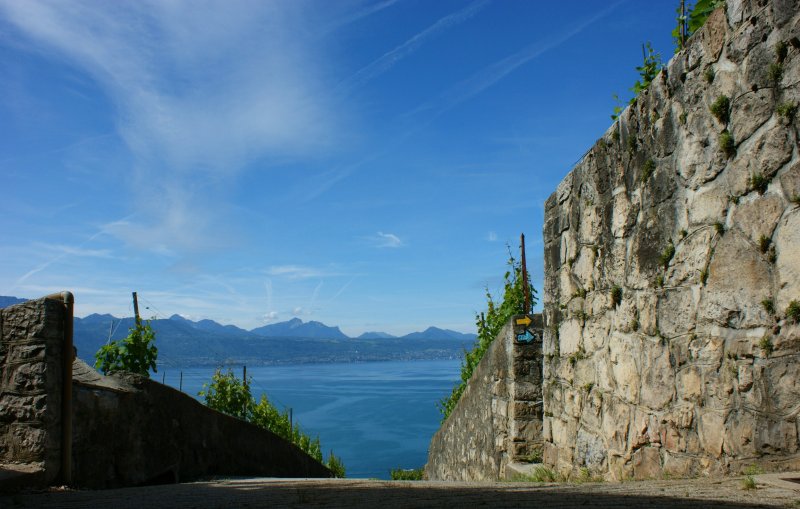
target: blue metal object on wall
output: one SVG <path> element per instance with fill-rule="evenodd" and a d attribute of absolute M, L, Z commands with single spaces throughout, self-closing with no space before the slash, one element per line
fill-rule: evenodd
<path fill-rule="evenodd" d="M 533 342 L 536 338 L 536 336 L 526 329 L 523 334 L 517 334 L 516 337 L 516 341 L 519 342 L 524 343 L 528 343 Z"/>

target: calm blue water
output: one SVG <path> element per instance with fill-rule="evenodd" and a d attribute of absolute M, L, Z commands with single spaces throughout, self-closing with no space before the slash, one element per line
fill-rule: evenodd
<path fill-rule="evenodd" d="M 429 441 L 439 426 L 441 416 L 435 403 L 450 393 L 460 374 L 460 360 L 430 360 L 256 367 L 248 367 L 247 374 L 254 380 L 251 389 L 257 400 L 263 392 L 279 408 L 292 408 L 294 421 L 299 423 L 304 431 L 312 437 L 319 435 L 326 459 L 330 450 L 343 459 L 349 478 L 369 477 L 387 479 L 391 468 L 418 468 L 425 465 Z M 214 367 L 183 368 L 183 391 L 195 397 L 212 376 Z M 167 368 L 166 372 L 154 373 L 153 378 L 161 381 L 163 374 L 167 385 L 178 388 L 180 368 Z M 242 377 L 241 367 L 233 368 L 238 377 Z"/>

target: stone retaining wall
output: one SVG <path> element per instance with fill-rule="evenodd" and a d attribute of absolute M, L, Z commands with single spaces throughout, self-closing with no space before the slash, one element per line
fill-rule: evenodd
<path fill-rule="evenodd" d="M 61 401 L 62 375 L 61 358 L 66 310 L 62 302 L 48 299 L 40 299 L 0 310 L 0 465 L 6 465 L 12 468 L 30 467 L 27 471 L 40 473 L 37 482 L 48 483 L 53 481 L 59 473 L 61 452 Z"/>
<path fill-rule="evenodd" d="M 524 332 L 524 327 L 516 326 L 511 321 L 502 329 L 479 363 L 457 405 L 431 441 L 425 473 L 427 478 L 433 480 L 460 480 L 464 481 L 495 480 L 504 478 L 506 466 L 509 462 L 541 454 L 542 409 L 541 404 L 541 316 L 533 325 L 535 336 L 534 341 L 522 343 L 515 341 L 515 335 Z"/>
<path fill-rule="evenodd" d="M 769 468 L 799 467 L 798 434 L 800 419 L 800 326 L 786 314 L 789 304 L 800 299 L 800 155 L 798 151 L 800 112 L 791 111 L 800 101 L 800 3 L 796 0 L 728 0 L 676 56 L 568 175 L 546 203 L 544 232 L 545 250 L 544 418 L 545 461 L 566 473 L 584 466 L 613 478 L 729 472 L 753 463 Z M 710 110 L 726 96 L 730 107 Z"/>
<path fill-rule="evenodd" d="M 72 409 L 72 485 L 95 488 L 193 480 L 206 475 L 233 475 L 295 477 L 331 477 L 328 469 L 293 445 L 267 430 L 207 408 L 192 397 L 144 377 L 130 374 L 104 377 L 79 360 L 73 362 Z M 23 484 L 43 486 L 53 482 L 58 476 L 61 462 L 61 365 L 66 313 L 63 303 L 47 299 L 39 299 L 0 310 L 0 489 L 16 488 Z"/>

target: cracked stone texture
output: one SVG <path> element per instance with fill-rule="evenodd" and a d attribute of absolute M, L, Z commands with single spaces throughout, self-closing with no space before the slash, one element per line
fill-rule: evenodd
<path fill-rule="evenodd" d="M 36 465 L 37 469 L 45 473 L 39 480 L 44 483 L 52 482 L 58 473 L 60 464 L 61 400 L 61 356 L 64 328 L 63 324 L 66 311 L 62 302 L 49 299 L 40 299 L 19 304 L 0 310 L 0 464 L 21 464 Z"/>
<path fill-rule="evenodd" d="M 545 204 L 544 361 L 544 461 L 565 475 L 584 466 L 610 479 L 658 477 L 664 473 L 683 476 L 737 472 L 744 465 L 757 463 L 766 469 L 800 467 L 800 327 L 785 317 L 788 304 L 800 298 L 800 113 L 791 118 L 778 114 L 778 106 L 800 99 L 800 0 L 729 0 L 667 65 L 661 73 L 557 187 Z M 730 120 L 725 124 L 713 116 L 708 107 L 723 94 L 730 98 Z M 769 78 L 769 67 L 778 63 L 775 45 L 780 41 L 789 46 L 778 83 Z M 719 150 L 718 137 L 725 128 L 733 134 L 736 151 L 729 159 Z M 615 306 L 608 297 L 614 285 L 623 288 L 623 301 Z M 656 169 L 645 179 L 642 170 L 646 161 L 653 161 Z M 710 84 L 705 77 L 707 68 L 715 74 Z M 767 185 L 761 190 L 756 184 L 762 177 Z"/>

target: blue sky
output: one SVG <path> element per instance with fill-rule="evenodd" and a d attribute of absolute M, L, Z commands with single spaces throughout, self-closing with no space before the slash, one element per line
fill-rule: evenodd
<path fill-rule="evenodd" d="M 526 233 L 529 265 L 536 288 L 542 288 L 542 204 L 571 167 L 609 126 L 614 93 L 629 99 L 645 40 L 668 60 L 677 1 L 366 0 L 198 1 L 73 1 L 0 0 L 0 169 L 4 191 L 0 206 L 0 294 L 33 298 L 69 288 L 76 294 L 76 314 L 104 313 L 131 316 L 130 291 L 138 290 L 145 315 L 208 318 L 249 328 L 296 317 L 338 325 L 350 335 L 377 330 L 401 335 L 432 325 L 468 332 L 474 331 L 474 313 L 485 307 L 484 286 L 497 293 L 507 258 L 507 243 L 516 251 L 520 232 Z"/>

